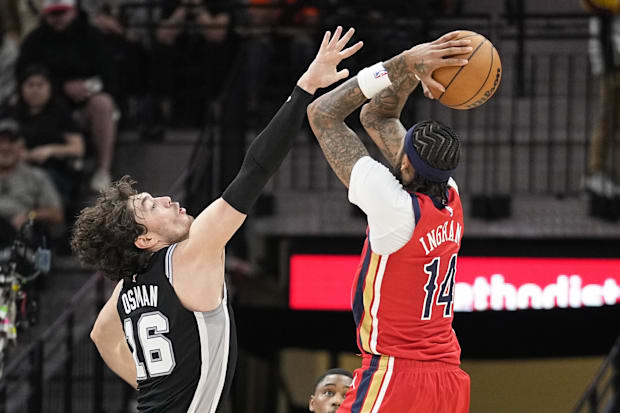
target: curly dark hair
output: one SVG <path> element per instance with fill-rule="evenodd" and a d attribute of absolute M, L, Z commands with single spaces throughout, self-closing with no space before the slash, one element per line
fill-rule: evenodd
<path fill-rule="evenodd" d="M 422 159 L 432 167 L 443 170 L 450 170 L 456 168 L 460 160 L 461 151 L 459 138 L 451 128 L 437 121 L 428 120 L 417 123 L 414 127 L 413 143 L 416 150 Z M 443 183 L 432 182 L 415 172 L 413 180 L 406 187 L 407 190 L 426 194 L 439 200 L 445 205 L 448 201 L 446 196 L 447 190 L 447 182 Z"/>
<path fill-rule="evenodd" d="M 86 208 L 81 211 L 74 225 L 71 242 L 72 249 L 78 256 L 81 263 L 94 266 L 112 280 L 116 281 L 129 277 L 143 269 L 152 253 L 138 248 L 133 244 L 137 237 L 147 231 L 145 226 L 136 222 L 134 211 L 129 207 L 128 200 L 137 193 L 133 186 L 137 181 L 126 175 L 105 190 L 101 192 L 94 205 Z"/>

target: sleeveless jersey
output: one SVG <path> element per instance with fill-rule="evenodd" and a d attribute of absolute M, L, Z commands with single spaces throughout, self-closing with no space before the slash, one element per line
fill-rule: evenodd
<path fill-rule="evenodd" d="M 453 299 L 456 271 L 457 257 L 463 232 L 463 215 L 460 197 L 454 188 L 448 187 L 448 203 L 445 207 L 434 202 L 429 196 L 418 193 L 410 193 L 416 222 L 412 237 L 400 250 L 388 255 L 380 255 L 373 252 L 367 235 L 352 291 L 352 309 L 357 328 L 357 342 L 362 353 L 389 356 L 422 361 L 439 361 L 460 365 L 460 347 L 452 327 L 453 313 Z"/>
<path fill-rule="evenodd" d="M 219 413 L 224 411 L 223 407 L 232 379 L 237 357 L 235 326 L 225 287 L 222 301 L 216 309 L 208 312 L 192 312 L 183 307 L 173 288 L 172 255 L 176 244 L 154 253 L 147 271 L 134 276 L 134 280 L 124 280 L 117 304 L 117 308 L 129 347 L 137 367 L 138 389 L 138 412 L 184 412 Z"/>

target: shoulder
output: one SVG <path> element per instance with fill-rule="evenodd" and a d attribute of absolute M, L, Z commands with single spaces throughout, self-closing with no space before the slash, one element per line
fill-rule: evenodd
<path fill-rule="evenodd" d="M 45 189 L 48 187 L 52 186 L 51 180 L 47 174 L 44 170 L 38 167 L 25 164 L 21 164 L 18 168 L 19 178 L 31 186 L 31 189 Z"/>

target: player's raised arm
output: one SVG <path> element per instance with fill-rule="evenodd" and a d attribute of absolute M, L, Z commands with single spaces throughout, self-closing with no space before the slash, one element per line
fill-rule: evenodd
<path fill-rule="evenodd" d="M 195 247 L 197 253 L 203 253 L 208 250 L 220 254 L 225 245 L 243 222 L 249 210 L 268 181 L 278 168 L 289 151 L 302 123 L 307 106 L 311 101 L 315 92 L 318 88 L 326 87 L 348 76 L 347 69 L 338 71 L 337 66 L 341 61 L 357 52 L 362 46 L 361 41 L 345 50 L 345 46 L 352 36 L 352 30 L 341 38 L 342 28 L 337 28 L 332 38 L 330 32 L 326 32 L 323 41 L 315 58 L 301 77 L 291 95 L 279 110 L 264 130 L 257 136 L 248 149 L 240 171 L 219 199 L 215 201 L 199 215 L 191 227 L 189 239 L 190 249 Z"/>
<path fill-rule="evenodd" d="M 318 99 L 309 106 L 308 113 L 311 126 L 330 165 L 344 185 L 348 187 L 352 169 L 356 161 L 369 154 L 357 135 L 344 122 L 345 118 L 367 100 L 372 98 L 371 106 L 365 110 L 367 130 L 391 163 L 395 164 L 398 151 L 401 146 L 405 131 L 398 119 L 407 97 L 417 84 L 417 78 L 434 87 L 442 88 L 431 76 L 432 72 L 439 67 L 464 65 L 468 61 L 448 57 L 470 51 L 468 40 L 450 40 L 457 36 L 459 32 L 452 32 L 430 43 L 421 44 L 403 52 L 385 63 L 378 63 L 361 71 L 356 78 L 351 79 Z"/>
<path fill-rule="evenodd" d="M 425 89 L 425 95 L 432 97 L 432 94 L 426 92 L 425 82 L 440 90 L 444 90 L 442 86 L 431 77 L 433 70 L 443 66 L 461 66 L 466 64 L 467 60 L 462 59 L 446 58 L 448 56 L 466 52 L 471 50 L 469 40 L 454 40 L 460 32 L 454 31 L 443 36 L 432 42 L 418 45 L 392 58 L 383 64 L 389 75 L 391 85 L 377 93 L 362 109 L 360 116 L 360 120 L 366 131 L 381 151 L 392 167 L 396 167 L 399 152 L 403 142 L 402 138 L 406 131 L 399 119 L 403 108 L 410 94 L 417 86 L 420 81 Z"/>

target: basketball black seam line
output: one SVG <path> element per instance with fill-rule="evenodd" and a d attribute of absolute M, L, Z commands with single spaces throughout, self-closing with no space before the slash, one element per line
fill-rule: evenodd
<path fill-rule="evenodd" d="M 466 66 L 461 66 L 454 75 L 446 87 L 444 91 L 438 99 L 440 102 L 441 100 L 448 89 L 458 75 L 463 69 Z M 485 41 L 480 43 L 477 47 L 471 54 L 468 58 L 468 60 L 469 60 L 474 57 L 475 53 L 479 50 L 481 46 L 485 44 L 485 43 L 489 40 L 485 38 Z"/>
<path fill-rule="evenodd" d="M 496 49 L 492 46 L 491 53 L 491 63 L 489 67 L 489 70 L 486 77 L 484 81 L 478 90 L 467 100 L 466 101 L 456 105 L 452 105 L 449 107 L 454 108 L 463 105 L 467 103 L 473 99 L 482 89 L 486 83 L 489 78 L 492 69 L 493 67 L 494 55 L 493 51 Z"/>

